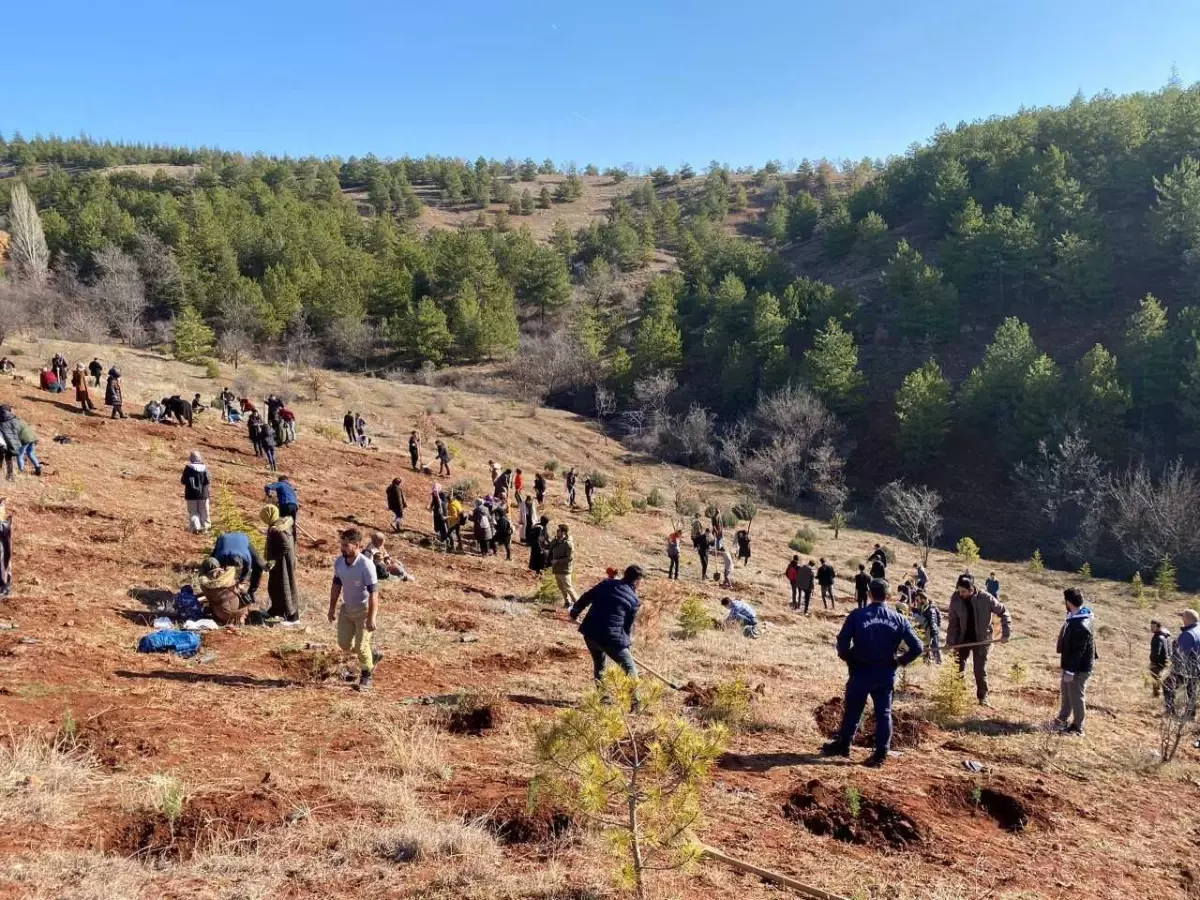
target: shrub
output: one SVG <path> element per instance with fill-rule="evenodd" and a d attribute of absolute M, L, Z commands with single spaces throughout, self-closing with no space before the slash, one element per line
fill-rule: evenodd
<path fill-rule="evenodd" d="M 558 471 L 560 467 L 560 462 L 556 459 L 550 459 L 545 462 L 543 468 L 549 473 L 554 473 Z"/>
<path fill-rule="evenodd" d="M 1020 661 L 1014 661 L 1011 666 L 1009 672 L 1009 678 L 1012 683 L 1018 685 L 1023 683 L 1027 680 L 1028 672 L 1027 667 Z"/>
<path fill-rule="evenodd" d="M 220 365 L 216 359 L 209 357 L 204 360 L 203 364 L 205 371 L 206 377 L 210 379 L 219 379 L 221 375 Z"/>
<path fill-rule="evenodd" d="M 1078 572 L 1079 576 L 1084 579 L 1090 579 L 1093 577 L 1090 562 L 1084 562 Z"/>
<path fill-rule="evenodd" d="M 646 499 L 633 499 L 631 502 L 633 509 L 640 511 L 645 511 L 649 505 Z"/>
<path fill-rule="evenodd" d="M 796 531 L 793 537 L 789 542 L 789 547 L 794 551 L 805 554 L 812 553 L 816 543 L 817 535 L 814 529 L 809 526 L 804 526 Z"/>
<path fill-rule="evenodd" d="M 712 619 L 707 611 L 701 598 L 694 596 L 688 596 L 681 605 L 678 620 L 683 637 L 689 639 L 697 637 L 702 632 L 711 630 L 713 626 Z"/>
<path fill-rule="evenodd" d="M 725 511 L 721 517 L 721 523 L 723 527 L 728 528 L 736 527 L 739 523 L 740 519 L 733 511 Z"/>
<path fill-rule="evenodd" d="M 970 701 L 969 692 L 963 673 L 959 671 L 956 665 L 948 664 L 941 667 L 939 677 L 931 695 L 933 717 L 936 722 L 943 724 L 960 717 L 968 710 Z"/>
<path fill-rule="evenodd" d="M 677 498 L 676 503 L 676 511 L 681 516 L 689 519 L 699 513 L 701 509 L 699 500 L 692 498 Z"/>
<path fill-rule="evenodd" d="M 720 683 L 715 686 L 711 705 L 701 708 L 700 715 L 705 721 L 719 723 L 733 730 L 741 730 L 750 719 L 754 697 L 754 692 L 744 677 L 738 676 L 733 681 Z"/>
<path fill-rule="evenodd" d="M 626 515 L 632 510 L 633 506 L 627 484 L 623 482 L 616 485 L 609 498 L 609 505 L 612 511 L 613 515 L 620 517 Z"/>
<path fill-rule="evenodd" d="M 560 602 L 562 597 L 553 574 L 548 570 L 543 572 L 534 595 L 534 599 L 540 603 L 549 604 L 554 604 Z"/>
<path fill-rule="evenodd" d="M 757 503 L 748 497 L 744 497 L 733 506 L 732 512 L 738 519 L 750 522 L 754 520 L 758 514 L 759 510 Z"/>
<path fill-rule="evenodd" d="M 1132 596 L 1139 608 L 1145 608 L 1147 604 L 1146 601 L 1146 594 L 1143 580 L 1140 571 L 1136 571 L 1131 580 Z"/>
<path fill-rule="evenodd" d="M 591 481 L 595 488 L 600 489 L 607 487 L 609 483 L 608 477 L 605 473 L 595 470 L 590 473 Z"/>
<path fill-rule="evenodd" d="M 607 497 L 599 497 L 594 500 L 593 506 L 589 513 L 589 520 L 593 526 L 603 526 L 610 522 L 614 515 L 611 499 Z"/>
<path fill-rule="evenodd" d="M 459 480 L 451 486 L 451 496 L 461 501 L 465 501 L 469 498 L 478 496 L 479 485 L 477 480 L 473 478 Z"/>
<path fill-rule="evenodd" d="M 665 506 L 665 498 L 660 488 L 654 487 L 647 495 L 645 499 L 645 505 L 656 508 L 660 508 Z"/>
<path fill-rule="evenodd" d="M 956 554 L 964 566 L 970 566 L 976 563 L 980 560 L 980 548 L 972 538 L 968 537 L 963 537 L 956 545 Z"/>
<path fill-rule="evenodd" d="M 1166 600 L 1172 598 L 1178 591 L 1176 570 L 1169 556 L 1164 556 L 1157 571 L 1154 584 L 1160 600 Z"/>
<path fill-rule="evenodd" d="M 1037 572 L 1042 572 L 1045 568 L 1043 559 L 1039 549 L 1035 549 L 1033 555 L 1028 564 L 1030 571 Z"/>
<path fill-rule="evenodd" d="M 332 441 L 336 441 L 340 442 L 344 437 L 345 432 L 341 429 L 326 423 L 317 423 L 312 426 L 312 430 L 318 435 Z"/>

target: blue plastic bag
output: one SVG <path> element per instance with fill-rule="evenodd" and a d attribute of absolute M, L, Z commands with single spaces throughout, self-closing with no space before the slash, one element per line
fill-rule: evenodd
<path fill-rule="evenodd" d="M 139 653 L 168 653 L 173 652 L 184 658 L 192 656 L 201 648 L 201 637 L 199 633 L 174 630 L 162 630 L 145 635 L 140 639 L 137 649 Z"/>
<path fill-rule="evenodd" d="M 203 612 L 201 601 L 196 595 L 191 585 L 186 585 L 175 595 L 174 602 L 175 612 L 177 617 L 185 621 L 202 618 Z"/>

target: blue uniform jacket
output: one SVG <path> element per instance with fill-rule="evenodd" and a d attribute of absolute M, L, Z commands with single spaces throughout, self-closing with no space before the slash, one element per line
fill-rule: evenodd
<path fill-rule="evenodd" d="M 850 611 L 837 638 L 837 651 L 839 656 L 853 671 L 861 669 L 891 669 L 911 663 L 921 655 L 924 648 L 908 619 L 881 603 L 871 603 L 865 607 Z M 897 659 L 896 653 L 902 643 L 907 646 L 907 652 Z"/>
<path fill-rule="evenodd" d="M 573 619 L 588 610 L 578 630 L 584 637 L 616 650 L 630 647 L 633 627 L 640 601 L 632 585 L 623 580 L 611 579 L 601 582 L 583 594 L 572 608 L 570 614 Z"/>
<path fill-rule="evenodd" d="M 247 569 L 251 567 L 252 563 L 251 547 L 249 538 L 244 532 L 226 532 L 217 538 L 212 555 L 224 564 L 228 564 L 228 560 L 236 559 L 242 561 Z"/>
<path fill-rule="evenodd" d="M 288 482 L 279 481 L 265 486 L 268 493 L 274 491 L 279 505 L 288 504 L 298 506 L 298 499 L 294 487 Z"/>

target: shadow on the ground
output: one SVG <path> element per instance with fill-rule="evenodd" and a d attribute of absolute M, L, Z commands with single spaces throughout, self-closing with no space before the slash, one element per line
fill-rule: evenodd
<path fill-rule="evenodd" d="M 1029 722 L 1006 719 L 969 719 L 950 729 L 967 733 L 989 736 L 1007 736 L 1036 733 L 1040 730 L 1039 726 Z"/>
<path fill-rule="evenodd" d="M 116 613 L 121 617 L 140 626 L 150 627 L 158 616 L 158 613 L 154 611 L 148 611 L 121 609 L 115 609 Z"/>
<path fill-rule="evenodd" d="M 765 772 L 775 768 L 802 765 L 826 765 L 837 764 L 843 761 L 835 758 L 823 757 L 816 753 L 769 753 L 747 754 L 725 753 L 718 760 L 718 768 L 735 771 Z"/>
<path fill-rule="evenodd" d="M 529 695 L 517 694 L 508 694 L 505 699 L 510 702 L 518 705 L 555 708 L 572 708 L 575 704 L 566 700 L 558 700 L 546 698 L 542 698 Z"/>
<path fill-rule="evenodd" d="M 150 609 L 160 609 L 172 607 L 174 602 L 174 593 L 170 590 L 158 588 L 135 587 L 129 590 L 128 595 L 133 599 L 137 600 Z"/>
<path fill-rule="evenodd" d="M 133 679 L 174 681 L 187 684 L 214 684 L 229 687 L 247 687 L 267 689 L 287 688 L 298 686 L 300 682 L 284 679 L 265 679 L 244 675 L 191 672 L 187 671 L 158 670 L 150 672 L 136 672 L 125 670 L 119 670 L 114 673 L 117 677 Z"/>
<path fill-rule="evenodd" d="M 83 410 L 78 405 L 54 399 L 56 395 L 52 395 L 48 397 L 39 396 L 35 394 L 27 398 L 35 402 L 50 404 L 55 406 L 62 410 L 79 415 L 83 415 Z"/>

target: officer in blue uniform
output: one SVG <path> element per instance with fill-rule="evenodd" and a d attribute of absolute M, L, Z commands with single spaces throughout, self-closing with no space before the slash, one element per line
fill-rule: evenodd
<path fill-rule="evenodd" d="M 848 756 L 868 699 L 872 699 L 876 723 L 876 750 L 864 764 L 871 767 L 881 766 L 887 759 L 892 735 L 891 709 L 896 667 L 908 665 L 922 655 L 923 645 L 906 617 L 885 606 L 890 587 L 884 579 L 872 579 L 869 586 L 870 602 L 867 606 L 853 610 L 847 617 L 837 639 L 837 653 L 850 669 L 845 694 L 843 722 L 838 737 L 821 748 L 821 756 Z M 908 648 L 902 656 L 895 656 L 902 643 Z"/>

